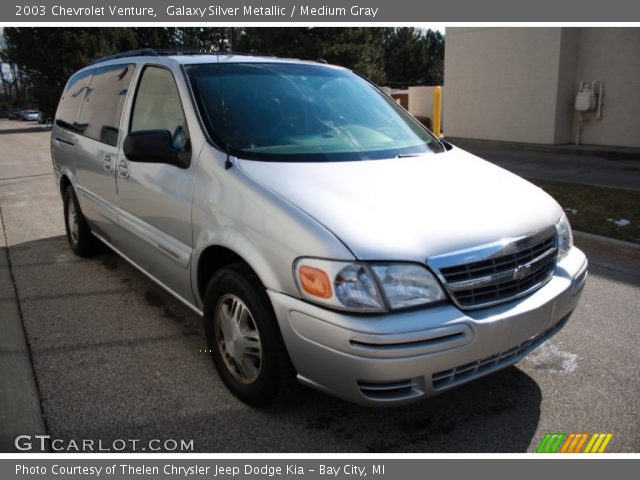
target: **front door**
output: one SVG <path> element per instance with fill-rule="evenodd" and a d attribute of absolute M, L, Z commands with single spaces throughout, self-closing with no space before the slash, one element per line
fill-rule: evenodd
<path fill-rule="evenodd" d="M 162 163 L 146 163 L 129 161 L 120 151 L 116 166 L 121 238 L 117 245 L 123 253 L 147 272 L 185 300 L 193 302 L 189 271 L 192 248 L 191 203 L 195 180 L 195 162 L 190 162 L 190 167 L 184 168 Z M 129 132 L 145 130 L 166 130 L 171 132 L 175 144 L 188 144 L 188 129 L 177 86 L 171 70 L 163 67 L 146 66 L 140 75 L 132 109 Z"/>

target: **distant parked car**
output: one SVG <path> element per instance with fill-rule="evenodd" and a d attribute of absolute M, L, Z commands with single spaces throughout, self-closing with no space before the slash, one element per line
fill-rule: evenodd
<path fill-rule="evenodd" d="M 39 124 L 44 124 L 48 123 L 48 119 L 45 113 L 41 112 L 39 112 L 37 121 L 38 121 Z"/>
<path fill-rule="evenodd" d="M 15 120 L 19 119 L 20 113 L 21 113 L 20 109 L 14 108 L 10 108 L 8 111 L 8 119 L 11 120 Z"/>
<path fill-rule="evenodd" d="M 41 113 L 37 110 L 21 110 L 20 115 L 21 119 L 25 121 L 38 121 L 40 114 Z"/>

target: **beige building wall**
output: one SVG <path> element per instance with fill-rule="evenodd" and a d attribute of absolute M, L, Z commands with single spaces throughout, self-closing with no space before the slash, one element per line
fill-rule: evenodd
<path fill-rule="evenodd" d="M 577 117 L 573 107 L 579 81 L 603 80 L 605 84 L 604 104 L 601 121 L 595 121 L 595 114 L 587 113 L 580 143 L 640 147 L 640 28 L 447 28 L 446 37 L 444 106 L 445 132 L 446 136 L 548 144 L 570 143 L 575 141 Z"/>
<path fill-rule="evenodd" d="M 604 81 L 604 90 L 602 118 L 599 122 L 595 118 L 595 113 L 585 114 L 585 123 L 581 136 L 581 143 L 587 144 L 640 147 L 640 28 L 580 28 L 574 91 L 575 96 L 579 80 L 590 81 L 598 79 Z M 575 120 L 573 126 L 575 141 Z"/>
<path fill-rule="evenodd" d="M 554 123 L 558 80 L 558 69 L 561 41 L 561 28 L 446 28 L 444 115 L 445 121 L 444 131 L 447 136 L 483 139 L 540 143 L 553 143 L 555 134 Z"/>

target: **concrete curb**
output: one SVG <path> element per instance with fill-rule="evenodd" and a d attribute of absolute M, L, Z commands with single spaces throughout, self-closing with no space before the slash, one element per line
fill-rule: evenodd
<path fill-rule="evenodd" d="M 584 251 L 588 258 L 591 264 L 614 270 L 640 278 L 640 244 L 633 243 L 610 238 L 579 231 L 574 231 L 574 241 L 577 247 Z"/>
<path fill-rule="evenodd" d="M 598 242 L 603 244 L 607 244 L 614 248 L 619 249 L 628 249 L 635 252 L 640 256 L 640 244 L 621 240 L 603 236 L 575 230 L 573 232 L 575 239 L 579 238 L 582 240 L 587 241 Z"/>
<path fill-rule="evenodd" d="M 18 300 L 14 286 L 7 246 L 5 240 L 3 224 L 0 220 L 0 310 L 1 314 L 0 319 L 0 369 L 0 452 L 16 452 L 14 443 L 15 437 L 22 434 L 29 435 L 42 435 L 47 433 L 42 411 L 39 391 L 35 377 L 29 349 L 26 339 Z"/>

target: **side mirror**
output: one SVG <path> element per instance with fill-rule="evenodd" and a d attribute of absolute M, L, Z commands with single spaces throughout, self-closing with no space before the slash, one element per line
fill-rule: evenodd
<path fill-rule="evenodd" d="M 175 148 L 172 142 L 172 134 L 167 130 L 142 130 L 129 133 L 125 139 L 123 147 L 125 157 L 129 160 L 134 162 L 153 163 L 164 163 L 177 166 L 181 168 L 185 168 L 189 165 L 187 152 Z M 187 144 L 185 150 L 189 149 Z"/>

